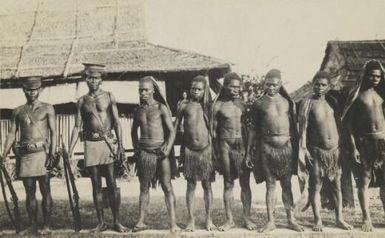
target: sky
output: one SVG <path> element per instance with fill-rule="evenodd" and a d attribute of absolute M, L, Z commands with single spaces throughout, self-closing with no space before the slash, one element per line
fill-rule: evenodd
<path fill-rule="evenodd" d="M 293 91 L 311 79 L 320 66 L 325 53 L 327 42 L 331 40 L 362 40 L 385 39 L 385 0 L 370 0 L 366 1 L 346 0 L 254 0 L 146 0 L 146 25 L 147 35 L 150 42 L 180 49 L 192 51 L 225 60 L 235 64 L 232 68 L 235 72 L 242 74 L 263 75 L 271 68 L 277 68 L 281 70 L 284 83 L 288 91 Z"/>

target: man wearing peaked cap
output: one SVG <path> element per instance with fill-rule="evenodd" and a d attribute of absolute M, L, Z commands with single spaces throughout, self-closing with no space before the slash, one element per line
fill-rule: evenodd
<path fill-rule="evenodd" d="M 42 102 L 38 100 L 41 86 L 41 78 L 37 77 L 30 77 L 23 81 L 23 89 L 27 102 L 13 110 L 10 129 L 4 147 L 2 156 L 0 159 L 0 163 L 3 163 L 2 158 L 6 158 L 12 146 L 17 162 L 17 177 L 22 180 L 26 193 L 26 203 L 27 211 L 32 225 L 25 232 L 25 234 L 38 234 L 38 221 L 37 223 L 38 209 L 37 202 L 35 194 L 36 190 L 36 183 L 38 181 L 42 197 L 43 230 L 39 233 L 44 234 L 49 231 L 52 206 L 53 203 L 50 191 L 50 180 L 47 172 L 49 161 L 53 160 L 56 147 L 55 114 L 54 108 L 49 104 Z M 20 134 L 20 139 L 16 142 L 16 135 L 19 130 Z"/>
<path fill-rule="evenodd" d="M 119 119 L 117 105 L 114 97 L 111 92 L 103 91 L 100 87 L 105 65 L 95 64 L 84 64 L 85 68 L 83 74 L 88 86 L 89 92 L 78 100 L 77 107 L 77 112 L 75 124 L 72 134 L 69 150 L 71 156 L 73 152 L 80 133 L 80 135 L 84 142 L 85 164 L 90 174 L 93 192 L 93 198 L 98 220 L 98 226 L 90 232 L 101 232 L 107 229 L 104 219 L 102 197 L 102 187 L 101 180 L 102 174 L 105 176 L 113 218 L 113 229 L 118 232 L 126 232 L 127 228 L 121 225 L 119 219 L 120 199 L 120 195 L 117 188 L 114 167 L 114 158 L 112 157 L 113 137 L 112 130 L 114 130 L 118 144 L 118 162 L 124 159 L 124 150 L 122 142 L 122 131 Z"/>
<path fill-rule="evenodd" d="M 98 77 L 102 77 L 105 69 L 105 65 L 99 64 L 83 63 L 84 67 L 84 74 L 88 76 Z"/>

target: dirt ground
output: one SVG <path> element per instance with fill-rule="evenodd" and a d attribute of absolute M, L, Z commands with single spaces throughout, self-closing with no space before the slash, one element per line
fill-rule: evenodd
<path fill-rule="evenodd" d="M 198 186 L 196 192 L 196 223 L 198 231 L 194 233 L 180 233 L 184 237 L 221 237 L 226 236 L 231 237 L 235 236 L 242 237 L 255 236 L 257 232 L 251 232 L 243 229 L 242 206 L 240 199 L 240 188 L 237 182 L 234 191 L 234 203 L 233 212 L 237 228 L 225 233 L 204 231 L 204 224 L 205 214 L 202 188 Z M 51 235 L 55 237 L 61 236 L 65 237 L 73 235 L 72 230 L 72 215 L 69 206 L 65 181 L 60 179 L 52 179 L 51 184 L 54 203 L 52 225 L 55 232 Z M 151 230 L 138 233 L 129 233 L 130 236 L 164 237 L 169 235 L 166 209 L 161 188 L 151 190 L 151 199 L 146 219 L 146 223 L 151 226 Z M 123 180 L 117 181 L 121 191 L 121 220 L 124 225 L 133 228 L 138 217 L 139 182 L 134 177 L 130 182 Z M 82 225 L 82 232 L 77 236 L 86 237 L 88 230 L 96 226 L 97 222 L 95 211 L 93 207 L 91 186 L 89 178 L 80 178 L 76 182 L 80 195 L 80 201 Z M 359 231 L 361 219 L 361 212 L 357 203 L 356 209 L 344 209 L 345 220 L 355 226 L 354 233 L 342 231 L 334 228 L 334 211 L 322 210 L 322 214 L 326 232 L 332 234 L 336 233 L 340 237 L 350 237 L 359 235 L 365 238 L 365 234 Z M 251 178 L 251 188 L 253 192 L 252 213 L 252 220 L 261 228 L 266 220 L 266 212 L 264 200 L 265 194 L 265 184 L 256 185 Z M 383 211 L 378 194 L 378 189 L 370 189 L 371 199 L 371 210 L 374 226 L 378 228 L 376 233 L 372 233 L 370 237 L 385 237 L 385 228 Z M 182 229 L 187 225 L 187 210 L 185 204 L 185 198 L 186 182 L 182 177 L 173 181 L 174 190 L 177 198 L 177 215 L 178 224 Z M 220 225 L 225 221 L 222 198 L 223 186 L 222 180 L 219 176 L 213 186 L 214 201 L 213 216 L 213 224 Z M 277 197 L 276 222 L 279 229 L 270 234 L 288 237 L 299 235 L 286 229 L 286 221 L 285 214 L 281 200 L 280 188 L 277 188 Z M 0 235 L 7 236 L 14 234 L 12 225 L 8 221 L 2 196 L 0 202 Z M 22 215 L 22 227 L 27 228 L 28 220 L 25 208 L 25 194 L 22 182 L 13 182 L 20 200 L 19 205 Z M 319 237 L 316 233 L 311 232 L 313 218 L 311 208 L 305 212 L 297 215 L 298 222 L 304 226 L 309 237 Z M 297 179 L 293 177 L 293 192 L 295 200 L 299 198 L 299 191 Z M 105 209 L 106 221 L 111 223 L 112 217 L 109 209 Z M 108 231 L 98 235 L 105 237 L 118 235 L 113 232 Z M 38 200 L 41 196 L 37 191 Z"/>

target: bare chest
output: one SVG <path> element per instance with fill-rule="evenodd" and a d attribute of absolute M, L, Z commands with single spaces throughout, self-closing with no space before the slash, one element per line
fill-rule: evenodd
<path fill-rule="evenodd" d="M 319 123 L 326 122 L 331 121 L 329 120 L 334 120 L 334 111 L 330 105 L 328 103 L 324 102 L 313 102 L 312 107 L 310 111 L 310 118 L 314 121 Z"/>
<path fill-rule="evenodd" d="M 381 107 L 384 101 L 383 100 L 378 94 L 377 92 L 373 91 L 367 91 L 369 92 L 364 92 L 359 95 L 356 102 L 357 106 L 367 109 L 369 109 L 373 107 Z"/>
<path fill-rule="evenodd" d="M 289 113 L 289 106 L 287 102 L 285 101 L 281 101 L 279 102 L 273 102 L 263 103 L 260 107 L 260 111 L 265 119 L 267 120 L 271 120 L 275 118 L 283 117 L 287 117 Z"/>
<path fill-rule="evenodd" d="M 34 123 L 40 123 L 45 121 L 47 117 L 47 112 L 46 108 L 42 107 L 39 107 L 34 109 L 24 108 L 19 112 L 16 118 L 20 125 L 27 126 Z"/>
<path fill-rule="evenodd" d="M 103 112 L 108 110 L 110 105 L 110 101 L 105 95 L 96 98 L 90 97 L 89 96 L 85 97 L 82 105 L 81 109 L 83 113 L 91 113 L 95 111 L 98 112 Z"/>
<path fill-rule="evenodd" d="M 219 111 L 219 113 L 220 117 L 226 120 L 240 120 L 243 115 L 244 111 L 244 107 L 240 106 L 242 105 L 237 105 L 231 102 L 225 102 L 227 103 L 223 103 Z"/>
<path fill-rule="evenodd" d="M 159 108 L 152 107 L 146 108 L 142 107 L 144 108 L 139 108 L 137 112 L 137 118 L 140 124 L 143 125 L 154 124 L 161 123 L 161 112 Z"/>

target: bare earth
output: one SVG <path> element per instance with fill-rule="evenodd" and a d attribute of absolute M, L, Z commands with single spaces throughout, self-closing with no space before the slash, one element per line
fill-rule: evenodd
<path fill-rule="evenodd" d="M 364 233 L 360 231 L 361 221 L 361 212 L 357 203 L 355 209 L 347 209 L 343 211 L 346 221 L 355 227 L 353 231 L 344 231 L 334 228 L 334 211 L 322 210 L 325 229 L 324 234 L 311 232 L 313 218 L 311 209 L 297 215 L 298 222 L 306 228 L 301 237 L 331 237 L 336 235 L 340 238 L 345 237 L 385 237 L 385 228 L 384 215 L 377 189 L 370 189 L 371 197 L 371 211 L 374 225 L 376 229 L 374 233 Z M 182 232 L 177 236 L 189 237 L 298 237 L 298 233 L 286 229 L 285 213 L 282 204 L 280 190 L 277 194 L 276 222 L 279 229 L 266 235 L 244 229 L 242 217 L 242 205 L 240 199 L 240 188 L 237 183 L 234 189 L 234 204 L 233 211 L 237 228 L 224 233 L 218 231 L 208 232 L 204 230 L 205 213 L 203 199 L 203 193 L 201 187 L 197 187 L 196 194 L 196 219 L 197 231 L 193 233 Z M 65 180 L 53 179 L 51 183 L 54 204 L 52 224 L 54 230 L 51 237 L 69 237 L 74 235 L 72 228 L 72 215 L 69 206 Z M 124 235 L 139 237 L 166 237 L 171 236 L 168 230 L 167 213 L 161 188 L 151 189 L 151 199 L 146 220 L 151 230 L 135 233 L 129 233 Z M 118 184 L 121 190 L 122 203 L 121 208 L 121 220 L 123 225 L 133 228 L 138 217 L 138 206 L 139 184 L 135 177 L 129 182 L 119 179 Z M 81 178 L 76 181 L 80 196 L 80 201 L 82 224 L 82 230 L 76 237 L 90 237 L 89 230 L 95 227 L 97 223 L 96 215 L 93 206 L 91 184 L 89 178 Z M 266 219 L 266 212 L 264 203 L 265 191 L 265 183 L 257 185 L 251 179 L 251 188 L 253 192 L 252 219 L 258 227 L 262 227 Z M 185 204 L 186 181 L 182 178 L 172 181 L 177 199 L 177 213 L 178 225 L 183 229 L 187 223 L 187 212 Z M 213 185 L 214 200 L 213 219 L 214 224 L 219 225 L 225 222 L 222 198 L 223 182 L 221 177 L 217 177 L 216 181 Z M 2 196 L 0 200 L 0 236 L 8 237 L 14 235 L 12 224 L 9 223 Z M 19 197 L 19 206 L 21 210 L 23 222 L 22 227 L 26 228 L 28 224 L 28 219 L 25 208 L 25 193 L 21 182 L 17 181 L 14 185 Z M 293 191 L 295 200 L 300 196 L 296 178 L 293 178 Z M 120 234 L 107 230 L 96 237 L 113 237 Z M 111 223 L 112 219 L 110 209 L 105 209 L 106 222 Z M 39 201 L 41 196 L 37 191 Z"/>

